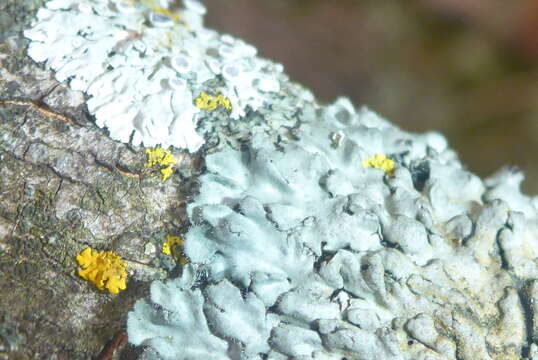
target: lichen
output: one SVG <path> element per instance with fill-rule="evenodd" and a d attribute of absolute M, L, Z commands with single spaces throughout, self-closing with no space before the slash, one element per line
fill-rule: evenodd
<path fill-rule="evenodd" d="M 222 94 L 212 95 L 207 93 L 203 92 L 195 99 L 195 104 L 199 109 L 211 111 L 215 110 L 219 106 L 221 106 L 227 110 L 233 110 L 229 99 L 225 98 Z"/>
<path fill-rule="evenodd" d="M 165 147 L 173 146 L 195 152 L 208 140 L 208 146 L 219 146 L 244 140 L 245 134 L 251 134 L 253 122 L 246 115 L 255 111 L 259 119 L 258 125 L 278 137 L 281 128 L 293 127 L 296 123 L 295 115 L 303 110 L 311 98 L 311 94 L 302 88 L 289 82 L 280 65 L 258 57 L 256 48 L 228 35 L 221 35 L 203 27 L 204 6 L 196 0 L 184 0 L 184 7 L 176 12 L 169 9 L 170 0 L 143 0 L 136 1 L 114 0 L 50 0 L 38 12 L 32 27 L 23 33 L 31 40 L 27 54 L 37 62 L 42 62 L 55 71 L 56 80 L 67 81 L 72 89 L 85 92 L 89 97 L 87 105 L 98 126 L 108 128 L 111 138 L 127 143 L 149 147 L 159 144 Z M 203 94 L 195 102 L 207 111 L 217 103 L 226 109 L 226 113 L 208 115 L 194 104 L 195 94 Z M 216 93 L 217 100 L 203 97 L 208 91 Z M 275 110 L 280 110 L 277 116 L 273 115 Z"/>
<path fill-rule="evenodd" d="M 373 156 L 366 159 L 362 162 L 362 166 L 375 168 L 383 170 L 386 174 L 392 177 L 394 174 L 395 162 L 384 154 L 377 154 Z"/>
<path fill-rule="evenodd" d="M 81 268 L 78 273 L 82 278 L 91 282 L 100 290 L 107 289 L 110 294 L 117 294 L 122 290 L 126 289 L 127 274 L 126 270 L 127 264 L 117 255 L 111 251 L 106 251 L 98 252 L 90 248 L 87 248 L 77 255 L 76 259 Z"/>
<path fill-rule="evenodd" d="M 153 149 L 146 149 L 147 161 L 144 166 L 147 167 L 152 167 L 157 166 L 161 167 L 160 172 L 162 176 L 162 181 L 167 180 L 173 173 L 173 167 L 177 164 L 177 160 L 173 154 L 169 151 L 158 146 Z"/>
<path fill-rule="evenodd" d="M 188 263 L 188 259 L 183 255 L 184 245 L 184 240 L 178 236 L 167 235 L 166 240 L 163 244 L 162 249 L 162 253 L 166 255 L 170 255 L 174 257 L 182 266 Z"/>
<path fill-rule="evenodd" d="M 465 170 L 438 134 L 414 135 L 403 132 L 367 110 L 357 111 L 342 98 L 335 103 L 322 109 L 320 117 L 306 118 L 292 140 L 282 141 L 276 146 L 262 134 L 255 136 L 241 151 L 227 150 L 206 156 L 207 173 L 201 177 L 199 195 L 186 207 L 193 225 L 185 236 L 184 251 L 191 261 L 184 269 L 189 278 L 174 279 L 154 286 L 150 300 L 141 301 L 129 317 L 128 330 L 134 344 L 149 345 L 151 350 L 163 358 L 184 359 L 205 349 L 201 341 L 183 342 L 190 332 L 210 326 L 212 336 L 226 342 L 227 353 L 218 355 L 223 359 L 294 358 L 335 359 L 349 358 L 389 360 L 434 359 L 517 359 L 529 344 L 525 335 L 525 319 L 515 288 L 538 275 L 538 266 L 533 260 L 538 254 L 535 238 L 538 212 L 530 199 L 519 196 L 512 206 L 493 195 L 515 180 L 500 175 L 486 187 L 480 179 Z M 170 309 L 169 293 L 176 293 L 179 287 L 182 294 L 201 292 L 203 315 L 187 327 L 148 310 L 164 307 L 170 311 L 167 316 L 180 319 L 182 313 L 198 311 L 186 302 L 181 302 L 181 313 Z M 368 158 L 372 154 L 388 154 L 399 162 L 392 175 L 362 167 L 358 160 Z M 332 136 L 335 132 L 342 134 L 336 147 Z M 158 343 L 170 339 L 166 347 Z M 526 215 L 517 211 L 524 207 Z"/>
<path fill-rule="evenodd" d="M 177 249 L 191 260 L 182 267 L 182 277 L 152 283 L 150 298 L 138 302 L 128 318 L 129 339 L 133 344 L 145 346 L 149 359 L 340 359 L 345 358 L 391 360 L 432 359 L 491 360 L 538 358 L 536 314 L 538 265 L 537 233 L 538 200 L 521 194 L 519 187 L 523 175 L 510 168 L 485 181 L 466 170 L 440 134 L 432 133 L 417 135 L 404 132 L 365 108 L 358 110 L 344 97 L 327 106 L 320 106 L 309 92 L 289 81 L 279 65 L 256 57 L 256 49 L 239 40 L 205 29 L 202 24 L 203 7 L 196 1 L 187 1 L 178 21 L 164 11 L 169 1 L 149 6 L 145 2 L 99 1 L 51 0 L 26 35 L 33 40 L 28 55 L 54 69 L 58 80 L 70 80 L 70 86 L 89 94 L 88 108 L 100 127 L 106 126 L 114 139 L 149 146 L 161 144 L 197 151 L 203 143 L 223 149 L 205 157 L 207 173 L 199 179 L 199 194 L 189 201 L 187 211 L 191 224 L 183 243 L 170 239 L 170 253 Z M 230 111 L 214 111 L 223 100 L 199 99 L 206 112 L 196 106 L 195 94 L 220 94 L 229 101 Z M 88 275 L 104 288 L 103 275 L 87 269 Z M 17 216 L 30 218 L 34 209 L 28 205 Z M 88 248 L 87 263 L 99 255 Z M 386 154 L 387 158 L 369 160 L 373 154 Z M 29 146 L 27 158 L 39 153 Z M 168 164 L 162 177 L 172 174 Z"/>

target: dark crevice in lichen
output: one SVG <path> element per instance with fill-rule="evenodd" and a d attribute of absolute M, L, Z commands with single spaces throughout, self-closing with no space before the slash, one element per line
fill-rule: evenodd
<path fill-rule="evenodd" d="M 416 190 L 420 192 L 423 190 L 426 183 L 430 176 L 430 167 L 428 161 L 422 161 L 415 164 L 411 164 L 409 169 L 411 173 L 413 184 Z"/>
<path fill-rule="evenodd" d="M 469 240 L 473 238 L 476 232 L 476 230 L 477 226 L 476 221 L 473 221 L 470 216 L 469 218 L 471 221 L 471 230 L 469 234 L 463 238 L 461 239 L 461 243 L 464 247 L 469 241 Z"/>
<path fill-rule="evenodd" d="M 316 272 L 320 271 L 322 265 L 330 262 L 332 258 L 336 255 L 336 252 L 330 251 L 322 251 L 322 252 L 321 256 L 317 257 L 314 263 L 313 267 Z"/>
<path fill-rule="evenodd" d="M 509 231 L 507 227 L 502 227 L 502 228 L 498 230 L 495 237 L 495 241 L 498 248 L 500 260 L 501 260 L 501 268 L 505 270 L 509 270 L 510 266 L 510 264 L 507 258 L 506 253 L 500 241 L 500 236 L 503 231 Z"/>
<path fill-rule="evenodd" d="M 525 325 L 526 344 L 522 346 L 520 356 L 523 358 L 530 356 L 530 347 L 533 342 L 533 338 L 534 328 L 533 323 L 534 323 L 533 319 L 535 315 L 532 308 L 532 299 L 529 293 L 529 287 L 532 282 L 529 281 L 522 285 L 518 287 L 517 291 L 522 307 Z"/>

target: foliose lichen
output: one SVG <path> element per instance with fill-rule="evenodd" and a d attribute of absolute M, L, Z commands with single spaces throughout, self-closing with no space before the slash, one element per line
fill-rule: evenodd
<path fill-rule="evenodd" d="M 340 99 L 311 118 L 302 118 L 303 124 L 294 132 L 295 138 L 276 144 L 260 133 L 241 151 L 228 149 L 206 157 L 207 173 L 201 179 L 199 194 L 187 208 L 193 225 L 185 238 L 184 250 L 190 261 L 183 277 L 153 284 L 150 300 L 140 301 L 128 318 L 129 339 L 136 345 L 149 345 L 148 358 L 177 359 L 207 358 L 230 359 L 510 359 L 533 358 L 537 348 L 532 339 L 538 328 L 528 328 L 527 287 L 538 276 L 537 201 L 520 193 L 521 174 L 510 168 L 484 182 L 464 169 L 441 135 L 434 133 L 415 135 L 403 132 L 366 109 L 356 111 L 346 99 Z M 396 162 L 393 176 L 363 167 L 362 162 L 377 154 L 385 154 Z"/>
<path fill-rule="evenodd" d="M 277 135 L 281 127 L 293 127 L 297 121 L 296 116 L 312 98 L 309 92 L 289 82 L 280 65 L 258 57 L 256 48 L 228 35 L 222 35 L 203 27 L 204 6 L 196 0 L 185 0 L 183 9 L 169 9 L 173 2 L 168 0 L 50 0 L 38 12 L 32 28 L 25 31 L 25 36 L 32 40 L 28 49 L 29 56 L 38 62 L 45 62 L 59 81 L 68 81 L 72 89 L 85 92 L 89 97 L 87 105 L 98 126 L 107 128 L 112 139 L 150 147 L 160 144 L 164 147 L 173 146 L 195 152 L 207 140 L 210 147 L 245 140 L 255 120 L 246 114 L 255 114 L 258 124 Z M 207 114 L 194 104 L 196 97 L 209 92 L 222 94 L 219 103 L 230 111 Z M 272 114 L 276 109 L 279 113 L 276 118 Z"/>

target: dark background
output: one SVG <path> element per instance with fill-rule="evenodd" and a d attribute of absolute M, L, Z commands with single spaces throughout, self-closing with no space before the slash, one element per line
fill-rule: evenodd
<path fill-rule="evenodd" d="M 538 2 L 531 0 L 508 1 L 504 0 L 425 0 L 408 1 L 397 0 L 204 0 L 209 10 L 206 20 L 208 26 L 241 38 L 258 47 L 260 55 L 282 63 L 290 77 L 311 89 L 322 103 L 331 102 L 338 96 L 345 95 L 357 105 L 365 104 L 405 130 L 418 132 L 437 130 L 445 135 L 468 169 L 484 177 L 505 165 L 517 165 L 528 175 L 523 187 L 527 193 L 538 194 L 538 165 L 535 158 L 538 153 L 538 42 Z"/>

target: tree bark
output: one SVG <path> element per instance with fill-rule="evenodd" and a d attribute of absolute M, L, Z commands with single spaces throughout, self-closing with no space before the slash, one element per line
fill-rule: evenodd
<path fill-rule="evenodd" d="M 135 350 L 125 345 L 121 356 L 114 348 L 126 342 L 122 333 L 127 313 L 135 301 L 147 294 L 149 280 L 165 277 L 166 261 L 158 254 L 166 234 L 180 235 L 185 224 L 184 200 L 190 176 L 200 168 L 200 160 L 185 154 L 180 155 L 176 175 L 164 182 L 150 169 L 144 167 L 146 156 L 144 150 L 111 140 L 104 130 L 95 126 L 85 109 L 85 99 L 82 93 L 72 91 L 55 80 L 52 73 L 25 56 L 27 42 L 22 33 L 41 4 L 42 0 L 0 0 L 0 359 L 109 359 L 113 352 L 124 359 L 133 358 Z M 129 278 L 126 290 L 117 295 L 109 295 L 78 276 L 75 256 L 87 246 L 100 250 L 113 250 L 128 263 Z"/>

